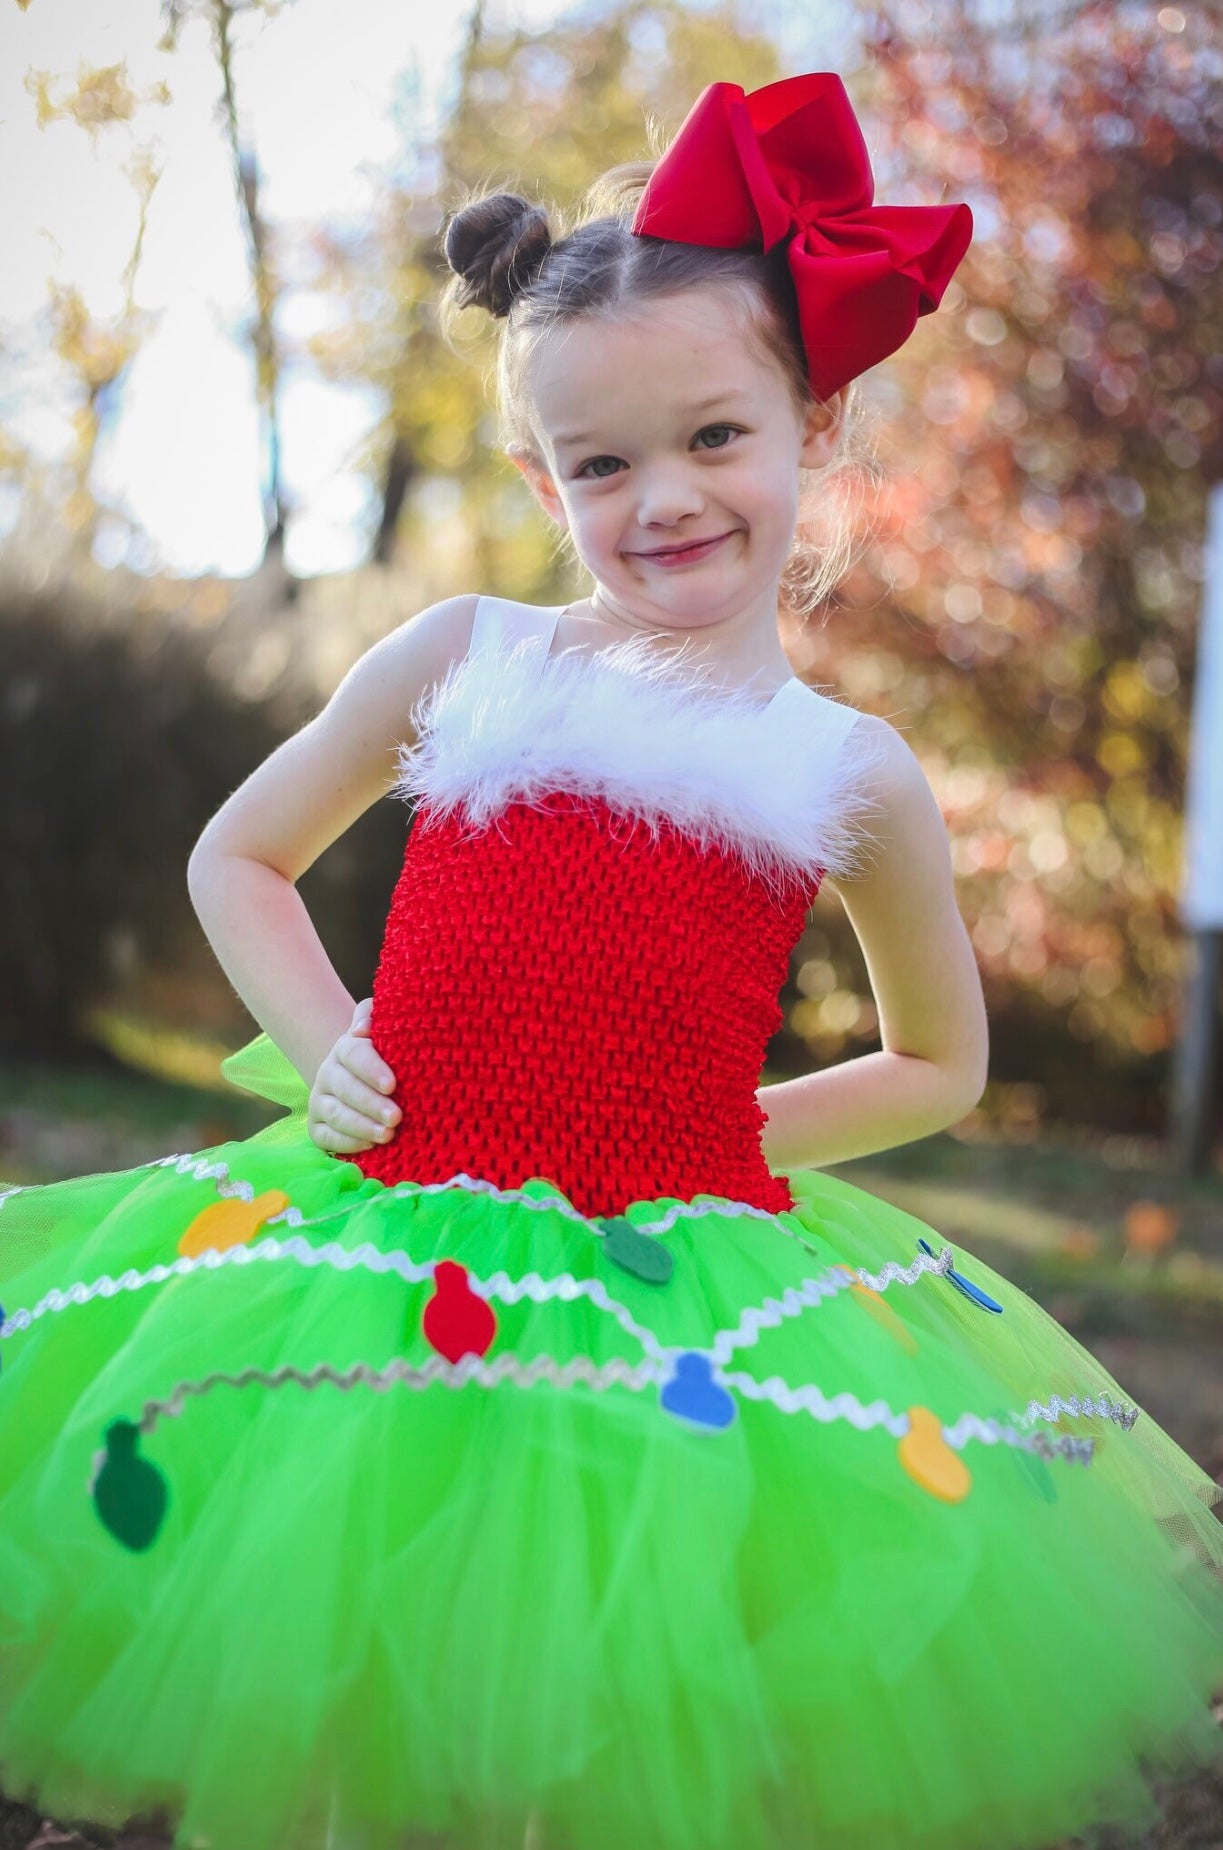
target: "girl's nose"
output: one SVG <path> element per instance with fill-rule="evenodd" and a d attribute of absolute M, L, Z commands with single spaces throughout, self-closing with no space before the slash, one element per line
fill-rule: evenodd
<path fill-rule="evenodd" d="M 638 520 L 643 527 L 669 526 L 688 515 L 703 510 L 704 498 L 700 485 L 688 470 L 673 469 L 657 470 L 638 478 Z"/>

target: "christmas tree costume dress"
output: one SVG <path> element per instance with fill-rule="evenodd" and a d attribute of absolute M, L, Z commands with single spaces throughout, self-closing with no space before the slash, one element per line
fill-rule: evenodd
<path fill-rule="evenodd" d="M 1043 1845 L 1092 1821 L 1154 1817 L 1150 1777 L 1213 1761 L 1220 1748 L 1209 1699 L 1223 1683 L 1223 1537 L 1217 1487 L 1036 1302 L 916 1218 L 820 1172 L 769 1173 L 755 1091 L 787 964 L 823 872 L 847 869 L 869 837 L 869 730 L 854 711 L 792 679 L 765 706 L 631 640 L 598 655 L 550 653 L 558 613 L 483 599 L 471 651 L 421 703 L 400 786 L 418 804 L 374 986 L 373 1041 L 397 1076 L 398 1135 L 350 1159 L 322 1152 L 307 1136 L 304 1085 L 266 1036 L 225 1064 L 230 1078 L 289 1109 L 256 1136 L 128 1170 L 6 1192 L 0 1221 L 0 1785 L 61 1819 L 165 1818 L 181 1850 L 400 1850 L 415 1843 L 568 1850 L 980 1850 Z"/>

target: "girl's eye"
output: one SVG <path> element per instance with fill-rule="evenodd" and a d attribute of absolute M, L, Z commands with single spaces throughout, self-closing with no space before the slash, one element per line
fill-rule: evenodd
<path fill-rule="evenodd" d="M 589 459 L 576 471 L 576 475 L 580 478 L 589 474 L 598 479 L 604 479 L 621 467 L 620 460 L 610 455 L 605 455 Z M 603 469 L 598 466 L 604 464 L 611 464 L 611 469 Z"/>
<path fill-rule="evenodd" d="M 737 428 L 726 424 L 718 424 L 705 427 L 698 435 L 698 441 L 713 434 L 723 434 L 724 441 L 711 444 L 703 447 L 720 448 L 727 447 L 727 442 L 735 435 L 739 433 Z"/>

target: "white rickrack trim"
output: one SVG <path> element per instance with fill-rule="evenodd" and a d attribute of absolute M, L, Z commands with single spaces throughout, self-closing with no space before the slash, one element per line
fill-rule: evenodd
<path fill-rule="evenodd" d="M 176 1174 L 200 1181 L 216 1180 L 216 1192 L 219 1197 L 240 1199 L 248 1203 L 254 1200 L 258 1191 L 251 1182 L 240 1179 L 231 1179 L 229 1165 L 221 1161 L 209 1162 L 207 1158 L 188 1154 L 167 1156 L 153 1163 L 150 1167 L 174 1167 Z M 276 1223 L 296 1226 L 301 1224 L 303 1218 L 299 1209 L 291 1206 L 270 1218 L 268 1224 Z"/>
<path fill-rule="evenodd" d="M 11 1197 L 25 1191 L 26 1185 L 14 1185 L 0 1192 L 0 1208 L 2 1208 L 6 1201 Z"/>
<path fill-rule="evenodd" d="M 253 1366 L 234 1374 L 218 1371 L 194 1382 L 179 1382 L 166 1399 L 146 1402 L 137 1425 L 142 1434 L 152 1433 L 160 1419 L 179 1416 L 188 1398 L 203 1396 L 217 1386 L 261 1385 L 272 1388 L 292 1383 L 309 1391 L 330 1384 L 347 1393 L 364 1384 L 380 1392 L 398 1383 L 420 1390 L 437 1382 L 456 1390 L 473 1383 L 492 1388 L 506 1382 L 528 1389 L 541 1381 L 567 1388 L 579 1382 L 597 1392 L 621 1385 L 637 1393 L 667 1380 L 669 1368 L 651 1360 L 634 1366 L 619 1357 L 600 1365 L 583 1356 L 561 1364 L 545 1353 L 525 1362 L 506 1352 L 489 1363 L 470 1353 L 455 1363 L 433 1356 L 420 1366 L 397 1359 L 378 1369 L 360 1362 L 344 1370 L 323 1363 L 306 1372 L 288 1364 L 270 1372 Z M 714 1378 L 726 1389 L 736 1389 L 747 1399 L 769 1403 L 785 1414 L 807 1412 L 826 1425 L 844 1419 L 862 1433 L 882 1425 L 894 1438 L 901 1439 L 912 1429 L 908 1413 L 897 1413 L 881 1399 L 866 1405 L 848 1390 L 829 1398 L 814 1384 L 793 1390 L 777 1376 L 761 1382 L 750 1376 L 717 1371 Z M 946 1443 L 960 1451 L 972 1438 L 988 1444 L 1002 1443 L 1049 1457 L 1061 1455 L 1087 1465 L 1093 1460 L 1095 1440 L 1025 1433 L 997 1420 L 966 1413 L 951 1427 L 939 1426 Z M 90 1491 L 107 1454 L 99 1451 L 93 1455 Z"/>
<path fill-rule="evenodd" d="M 517 1281 L 511 1280 L 506 1272 L 501 1271 L 486 1280 L 468 1277 L 478 1295 L 508 1303 L 518 1302 L 525 1296 L 540 1304 L 553 1299 L 568 1300 L 584 1297 L 615 1318 L 625 1332 L 639 1341 L 645 1353 L 660 1361 L 668 1352 L 649 1328 L 638 1323 L 626 1306 L 613 1298 L 599 1279 L 579 1280 L 567 1272 L 545 1281 L 538 1272 L 527 1274 Z"/>
<path fill-rule="evenodd" d="M 456 1187 L 541 1211 L 558 1213 L 597 1237 L 605 1237 L 598 1219 L 584 1215 L 563 1197 L 536 1197 L 517 1189 L 505 1189 L 486 1179 L 457 1171 L 449 1180 L 428 1184 L 405 1181 L 385 1189 L 386 1196 L 436 1194 Z M 726 1338 L 721 1361 L 736 1347 L 753 1345 L 761 1329 L 770 1328 L 826 1296 L 832 1297 L 845 1286 L 808 1279 L 784 1293 L 782 1300 L 766 1299 L 764 1307 L 746 1310 L 736 1331 L 718 1333 Z M 755 1218 L 766 1220 L 819 1257 L 818 1249 L 772 1212 L 747 1202 L 678 1203 L 653 1220 L 630 1223 L 635 1231 L 657 1237 L 669 1231 L 680 1219 L 698 1219 L 717 1214 L 732 1220 Z M 889 1260 L 877 1274 L 857 1267 L 854 1280 L 879 1293 L 895 1282 L 912 1285 L 926 1272 L 944 1275 L 955 1266 L 953 1251 L 945 1246 L 936 1258 L 922 1253 L 908 1265 Z M 251 1182 L 229 1179 L 228 1165 L 188 1155 L 167 1157 L 150 1166 L 175 1166 L 177 1173 L 201 1180 L 218 1178 L 217 1194 L 253 1201 L 257 1191 Z M 289 1225 L 299 1229 L 313 1229 L 337 1219 L 347 1218 L 364 1203 L 345 1203 L 321 1215 L 307 1217 L 291 1206 L 262 1223 L 266 1226 Z M 796 1291 L 811 1293 L 790 1307 Z"/>
<path fill-rule="evenodd" d="M 845 1390 L 830 1398 L 814 1383 L 793 1389 L 775 1375 L 762 1382 L 747 1374 L 722 1372 L 717 1378 L 724 1387 L 737 1389 L 746 1399 L 770 1402 L 785 1413 L 806 1412 L 824 1424 L 844 1419 L 861 1432 L 883 1425 L 895 1438 L 903 1438 L 912 1425 L 908 1413 L 894 1411 L 882 1398 L 865 1405 L 851 1391 Z M 1026 1433 L 992 1418 L 986 1419 L 967 1411 L 950 1426 L 939 1426 L 944 1440 L 958 1451 L 972 1438 L 991 1444 L 1003 1443 L 1032 1451 L 1061 1453 L 1086 1463 L 1091 1461 L 1095 1440 Z"/>
<path fill-rule="evenodd" d="M 189 1154 L 171 1154 L 155 1161 L 150 1167 L 163 1168 L 173 1167 L 178 1175 L 189 1175 L 198 1180 L 218 1179 L 217 1193 L 226 1196 L 236 1196 L 249 1200 L 254 1198 L 254 1185 L 240 1181 L 234 1182 L 229 1181 L 229 1166 L 221 1160 L 210 1164 L 206 1157 Z"/>
<path fill-rule="evenodd" d="M 860 1267 L 856 1273 L 857 1280 L 875 1292 L 883 1292 L 891 1283 L 915 1284 L 921 1275 L 928 1272 L 944 1275 L 954 1268 L 955 1257 L 951 1247 L 944 1247 L 937 1256 L 922 1253 L 907 1266 L 895 1261 L 887 1261 L 879 1273 L 873 1274 Z"/>
<path fill-rule="evenodd" d="M 381 1392 L 398 1383 L 420 1390 L 436 1383 L 458 1390 L 472 1382 L 491 1388 L 506 1380 L 527 1389 L 542 1379 L 562 1388 L 580 1382 L 599 1392 L 617 1384 L 639 1392 L 657 1382 L 666 1372 L 653 1363 L 631 1364 L 619 1357 L 597 1366 L 587 1357 L 577 1357 L 562 1365 L 549 1355 L 541 1355 L 524 1365 L 512 1354 L 504 1354 L 489 1363 L 470 1353 L 454 1364 L 441 1357 L 430 1357 L 422 1366 L 395 1361 L 376 1369 L 362 1362 L 342 1371 L 323 1363 L 306 1372 L 287 1364 L 271 1372 L 252 1367 L 235 1374 L 216 1372 L 196 1382 L 179 1382 L 167 1399 L 146 1402 L 137 1425 L 141 1433 L 151 1433 L 160 1419 L 180 1416 L 187 1398 L 203 1395 L 219 1384 L 242 1388 L 255 1383 L 273 1388 L 293 1382 L 309 1391 L 328 1383 L 348 1393 L 363 1383 Z M 93 1454 L 90 1492 L 107 1455 L 103 1449 Z"/>
<path fill-rule="evenodd" d="M 533 1210 L 551 1211 L 584 1226 L 589 1224 L 588 1219 L 567 1199 L 560 1197 L 537 1197 L 526 1194 L 519 1189 L 503 1189 L 487 1178 L 473 1176 L 466 1172 L 457 1172 L 445 1181 L 431 1183 L 419 1183 L 409 1180 L 390 1185 L 386 1191 L 388 1195 L 412 1197 L 440 1193 L 456 1187 L 473 1194 L 484 1194 L 502 1201 L 516 1201 Z"/>
<path fill-rule="evenodd" d="M 788 1288 L 780 1298 L 766 1298 L 761 1306 L 746 1308 L 735 1328 L 717 1332 L 708 1354 L 715 1364 L 724 1365 L 736 1349 L 755 1346 L 762 1330 L 778 1327 L 789 1318 L 798 1316 L 806 1309 L 851 1288 L 851 1281 L 844 1273 L 803 1280 L 800 1285 Z"/>
<path fill-rule="evenodd" d="M 950 1247 L 945 1247 L 935 1260 L 923 1253 L 907 1266 L 897 1261 L 887 1261 L 879 1273 L 872 1274 L 863 1267 L 855 1269 L 855 1280 L 880 1293 L 892 1282 L 901 1282 L 911 1286 L 925 1271 L 936 1271 L 941 1274 L 953 1269 L 955 1262 L 954 1255 Z M 825 1255 L 815 1243 L 804 1223 L 801 1233 L 788 1225 L 782 1215 L 771 1215 L 778 1230 L 819 1258 Z M 797 1217 L 800 1211 L 796 1209 L 782 1212 Z"/>
<path fill-rule="evenodd" d="M 1055 1393 L 1046 1404 L 1034 1399 L 1028 1403 L 1024 1417 L 1056 1423 L 1061 1413 L 1108 1418 L 1131 1430 L 1142 1410 L 1137 1406 L 1114 1401 L 1107 1393 L 1097 1398 L 1073 1396 L 1068 1400 Z"/>
<path fill-rule="evenodd" d="M 882 1424 L 896 1437 L 902 1437 L 909 1429 L 910 1422 L 907 1413 L 896 1413 L 881 1399 L 865 1405 L 852 1391 L 845 1390 L 830 1398 L 814 1383 L 792 1388 L 776 1375 L 762 1381 L 745 1373 L 723 1371 L 717 1376 L 722 1386 L 735 1389 L 747 1399 L 770 1402 L 785 1413 L 807 1412 L 825 1424 L 844 1419 L 863 1432 Z"/>
<path fill-rule="evenodd" d="M 825 1422 L 845 1419 L 862 1432 L 883 1424 L 897 1438 L 908 1432 L 908 1413 L 895 1413 L 882 1399 L 865 1404 L 847 1390 L 831 1399 L 813 1384 L 791 1389 L 777 1376 L 727 1375 L 723 1366 L 736 1349 L 754 1346 L 762 1332 L 851 1287 L 855 1279 L 878 1292 L 893 1284 L 914 1284 L 924 1273 L 947 1273 L 953 1264 L 951 1248 L 937 1254 L 922 1254 L 905 1266 L 891 1260 L 876 1274 L 859 1267 L 851 1279 L 843 1270 L 808 1279 L 742 1314 L 734 1330 L 719 1330 L 708 1350 L 667 1349 L 595 1278 L 575 1278 L 570 1272 L 549 1279 L 532 1272 L 515 1281 L 504 1270 L 485 1280 L 468 1274 L 468 1282 L 480 1297 L 506 1302 L 588 1299 L 638 1341 L 651 1360 L 633 1367 L 619 1358 L 599 1365 L 583 1355 L 563 1365 L 545 1355 L 525 1364 L 508 1355 L 485 1364 L 474 1355 L 452 1364 L 438 1358 L 413 1371 L 406 1362 L 390 1364 L 389 1380 L 413 1378 L 413 1387 L 444 1379 L 452 1389 L 474 1379 L 485 1387 L 504 1379 L 529 1387 L 537 1379 L 568 1387 L 568 1376 L 594 1384 L 594 1376 L 607 1375 L 607 1384 L 633 1374 L 639 1387 L 660 1378 L 669 1354 L 697 1353 L 708 1357 L 719 1381 L 751 1400 L 768 1400 L 783 1413 L 808 1412 Z M 361 1247 L 313 1246 L 299 1236 L 285 1241 L 268 1238 L 220 1252 L 213 1249 L 170 1262 L 49 1291 L 31 1310 L 17 1310 L 0 1322 L 0 1338 L 16 1336 L 44 1315 L 203 1271 L 284 1259 L 310 1267 L 390 1273 L 414 1285 L 434 1276 L 436 1260 L 418 1263 L 405 1252 L 382 1252 L 367 1241 Z M 942 1428 L 946 1442 L 960 1450 L 969 1437 L 1036 1450 L 1050 1449 L 1090 1461 L 1093 1439 L 1028 1433 L 964 1412 L 955 1425 Z M 438 1193 L 456 1186 L 563 1214 L 601 1233 L 566 1200 L 502 1189 L 482 1178 L 458 1175 L 447 1182 L 396 1185 L 389 1193 Z M 1104 1396 L 1097 1399 L 1053 1396 L 1047 1404 L 1031 1399 L 1025 1417 L 1055 1423 L 1061 1412 L 1115 1420 L 1128 1431 L 1141 1412 Z M 230 1179 L 228 1165 L 190 1156 L 168 1156 L 147 1167 L 171 1167 L 198 1180 L 216 1180 L 218 1194 L 253 1202 L 253 1183 Z M 681 1217 L 727 1213 L 719 1204 L 678 1204 L 652 1230 L 665 1230 Z M 291 1207 L 264 1224 L 315 1225 L 335 1214 L 304 1222 L 299 1210 Z M 335 1378 L 335 1370 L 315 1371 L 315 1383 L 288 1366 L 277 1375 L 309 1385 Z M 249 1368 L 242 1376 L 207 1376 L 207 1382 L 277 1381 Z M 734 1203 L 736 1212 L 777 1222 L 776 1215 L 747 1203 Z M 363 1362 L 351 1371 L 350 1387 L 373 1376 Z M 189 1381 L 173 1391 L 180 1397 L 203 1390 Z M 21 1187 L 0 1194 L 1 1204 Z"/>
<path fill-rule="evenodd" d="M 972 1437 L 991 1444 L 1001 1442 L 1045 1456 L 1060 1454 L 1089 1463 L 1095 1449 L 1095 1441 L 1062 1434 L 1053 1439 L 1043 1433 L 1031 1433 L 993 1418 L 985 1418 L 967 1411 L 949 1428 L 943 1428 L 943 1435 L 949 1444 L 959 1449 Z"/>
<path fill-rule="evenodd" d="M 327 1267 L 339 1271 L 362 1269 L 377 1274 L 393 1274 L 409 1284 L 432 1279 L 436 1261 L 414 1262 L 406 1251 L 384 1251 L 367 1242 L 351 1250 L 333 1242 L 315 1247 L 299 1234 L 282 1241 L 270 1235 L 253 1243 L 186 1256 L 141 1271 L 132 1267 L 117 1279 L 107 1274 L 90 1283 L 77 1282 L 65 1289 L 53 1288 L 33 1308 L 16 1310 L 0 1322 L 0 1340 L 26 1330 L 42 1315 L 203 1271 L 267 1261 L 288 1260 L 308 1268 Z M 599 1279 L 578 1280 L 568 1271 L 546 1280 L 537 1271 L 513 1281 L 503 1269 L 486 1280 L 469 1271 L 469 1283 L 479 1296 L 513 1304 L 526 1296 L 539 1303 L 584 1297 L 609 1314 L 654 1357 L 666 1354 L 651 1329 L 637 1322 L 626 1305 L 613 1298 Z M 735 1328 L 716 1332 L 711 1348 L 700 1351 L 718 1366 L 726 1362 L 735 1349 L 754 1346 L 762 1330 L 779 1326 L 783 1321 L 850 1288 L 853 1281 L 843 1272 L 831 1271 L 745 1310 Z M 936 1260 L 924 1254 L 908 1268 L 891 1268 L 908 1284 L 925 1271 L 943 1271 L 952 1263 L 949 1248 Z"/>
<path fill-rule="evenodd" d="M 416 1283 L 432 1279 L 437 1261 L 414 1262 L 405 1251 L 385 1252 L 368 1243 L 349 1250 L 334 1243 L 315 1247 L 298 1235 L 282 1242 L 270 1236 L 254 1243 L 187 1256 L 140 1271 L 132 1267 L 117 1279 L 106 1275 L 88 1284 L 78 1283 L 64 1290 L 53 1288 L 34 1307 L 13 1312 L 0 1325 L 0 1339 L 19 1333 L 45 1314 L 158 1284 L 199 1271 L 216 1271 L 227 1267 L 288 1260 L 308 1268 L 323 1267 L 343 1272 L 359 1269 L 378 1274 L 393 1274 L 405 1282 Z M 476 1295 L 513 1303 L 527 1296 L 536 1302 L 585 1298 L 608 1314 L 652 1356 L 661 1360 L 667 1352 L 650 1330 L 636 1321 L 628 1307 L 613 1298 L 599 1279 L 579 1280 L 567 1272 L 548 1280 L 533 1272 L 513 1282 L 503 1270 L 486 1281 L 469 1271 L 468 1282 Z"/>
<path fill-rule="evenodd" d="M 715 1362 L 725 1363 L 735 1349 L 755 1346 L 762 1331 L 780 1326 L 786 1319 L 800 1315 L 803 1311 L 860 1283 L 880 1292 L 892 1283 L 900 1282 L 912 1286 L 923 1273 L 946 1274 L 955 1263 L 951 1248 L 945 1248 L 937 1257 L 922 1254 L 907 1267 L 889 1261 L 879 1274 L 871 1274 L 863 1268 L 857 1269 L 851 1277 L 837 1267 L 817 1278 L 804 1279 L 799 1285 L 790 1287 L 778 1298 L 767 1298 L 761 1306 L 746 1309 L 734 1329 L 718 1332 L 709 1354 Z"/>
<path fill-rule="evenodd" d="M 181 1258 L 170 1264 L 157 1265 L 142 1273 L 132 1267 L 117 1279 L 107 1275 L 89 1283 L 78 1282 L 64 1289 L 53 1287 L 33 1306 L 8 1313 L 0 1326 L 0 1340 L 9 1338 L 27 1329 L 45 1314 L 60 1312 L 70 1307 L 83 1305 L 98 1297 L 111 1298 L 123 1291 L 134 1291 L 150 1284 L 157 1284 L 194 1270 L 202 1263 L 220 1259 L 222 1255 L 208 1254 L 199 1259 Z"/>
<path fill-rule="evenodd" d="M 635 1231 L 648 1233 L 656 1236 L 667 1232 L 681 1219 L 702 1217 L 717 1214 L 736 1220 L 756 1218 L 773 1222 L 777 1217 L 770 1211 L 749 1203 L 728 1200 L 724 1203 L 682 1204 L 671 1207 L 658 1219 L 632 1223 Z"/>
<path fill-rule="evenodd" d="M 355 1208 L 397 1196 L 431 1195 L 458 1187 L 472 1193 L 482 1193 L 535 1210 L 558 1213 L 598 1235 L 603 1231 L 596 1223 L 596 1217 L 586 1216 L 563 1196 L 534 1197 L 517 1188 L 504 1189 L 489 1180 L 459 1171 L 446 1180 L 432 1183 L 403 1182 L 387 1186 L 379 1194 L 358 1203 L 349 1202 L 318 1216 L 306 1217 L 294 1206 L 267 1220 L 264 1225 L 288 1224 L 298 1227 L 316 1227 L 351 1215 Z M 713 1202 L 677 1203 L 654 1220 L 632 1223 L 636 1231 L 657 1235 L 666 1232 L 681 1219 L 698 1219 L 715 1213 L 733 1220 L 753 1218 L 775 1221 L 775 1214 L 754 1204 L 721 1198 Z M 174 1155 L 157 1160 L 148 1167 L 174 1167 L 178 1175 L 188 1175 L 197 1180 L 218 1179 L 217 1194 L 252 1201 L 258 1191 L 251 1182 L 231 1180 L 228 1164 L 190 1155 Z"/>
<path fill-rule="evenodd" d="M 296 1224 L 304 1228 L 313 1228 L 352 1214 L 355 1205 L 369 1206 L 388 1198 L 435 1194 L 458 1187 L 470 1193 L 484 1193 L 504 1202 L 514 1202 L 531 1210 L 558 1214 L 599 1238 L 605 1233 L 598 1220 L 628 1216 L 586 1216 L 563 1196 L 532 1196 L 519 1189 L 504 1189 L 488 1180 L 459 1172 L 445 1181 L 426 1184 L 407 1181 L 388 1186 L 384 1192 L 359 1204 L 344 1204 L 321 1215 L 300 1219 Z M 654 1220 L 630 1222 L 635 1231 L 657 1236 L 667 1232 L 681 1219 L 698 1219 L 717 1214 L 732 1220 L 758 1218 L 771 1221 L 776 1218 L 770 1211 L 748 1203 L 720 1199 L 714 1202 L 676 1204 Z M 266 1224 L 272 1226 L 279 1217 L 271 1217 Z"/>

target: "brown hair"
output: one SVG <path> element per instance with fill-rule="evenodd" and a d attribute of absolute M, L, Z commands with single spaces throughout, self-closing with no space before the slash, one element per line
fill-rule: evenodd
<path fill-rule="evenodd" d="M 580 204 L 573 227 L 554 240 L 547 210 L 514 193 L 498 192 L 472 197 L 452 214 L 445 232 L 445 255 L 454 275 L 441 300 L 442 327 L 453 346 L 459 311 L 473 305 L 504 321 L 497 361 L 497 393 L 506 452 L 541 460 L 526 383 L 529 354 L 544 331 L 585 316 L 613 316 L 622 305 L 675 294 L 692 287 L 717 287 L 727 292 L 742 310 L 744 333 L 757 356 L 779 366 L 802 413 L 818 401 L 812 389 L 783 244 L 767 254 L 749 249 L 726 250 L 633 235 L 632 213 L 655 163 L 639 162 L 612 168 L 594 183 Z M 854 494 L 880 474 L 869 428 L 872 420 L 856 379 L 845 392 L 841 436 L 836 456 L 823 470 L 801 472 L 799 526 L 782 584 L 793 609 L 806 614 L 827 596 L 860 554 Z"/>

